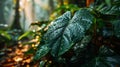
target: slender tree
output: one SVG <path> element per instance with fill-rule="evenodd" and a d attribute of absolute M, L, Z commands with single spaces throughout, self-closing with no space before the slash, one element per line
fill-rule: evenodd
<path fill-rule="evenodd" d="M 15 7 L 15 17 L 13 23 L 11 27 L 11 29 L 17 29 L 21 30 L 20 21 L 19 22 L 20 17 L 19 10 L 19 1 L 21 0 L 16 0 Z"/>

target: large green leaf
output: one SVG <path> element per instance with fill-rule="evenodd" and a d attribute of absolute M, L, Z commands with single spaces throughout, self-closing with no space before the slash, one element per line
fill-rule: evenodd
<path fill-rule="evenodd" d="M 51 48 L 51 54 L 54 56 L 59 56 L 63 54 L 71 48 L 72 45 L 73 47 L 73 43 L 74 45 L 77 41 L 81 40 L 81 39 L 84 35 L 86 31 L 90 26 L 95 19 L 93 15 L 86 9 L 81 9 L 79 10 L 75 13 L 73 17 L 72 17 L 70 12 L 69 11 L 64 14 L 53 21 L 50 26 L 46 34 L 45 35 L 45 41 L 47 45 Z"/>

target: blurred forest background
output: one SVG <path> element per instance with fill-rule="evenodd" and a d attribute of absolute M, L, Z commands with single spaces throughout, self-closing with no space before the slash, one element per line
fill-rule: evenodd
<path fill-rule="evenodd" d="M 15 26 L 15 28 L 19 28 L 20 25 L 20 28 L 24 31 L 30 30 L 30 28 L 29 27 L 32 22 L 39 21 L 47 21 L 51 20 L 49 19 L 51 15 L 55 10 L 57 8 L 64 5 L 72 4 L 76 5 L 80 7 L 86 6 L 86 4 L 85 0 L 78 1 L 76 0 L 72 1 L 72 0 L 71 1 L 67 0 L 1 0 L 0 3 L 1 4 L 0 9 L 1 9 L 0 16 L 1 20 L 0 21 L 2 27 L 2 25 L 10 28 Z"/>

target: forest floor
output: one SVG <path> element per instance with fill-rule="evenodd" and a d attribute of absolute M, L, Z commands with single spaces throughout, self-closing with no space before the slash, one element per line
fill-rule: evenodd
<path fill-rule="evenodd" d="M 21 45 L 15 45 L 11 47 L 7 48 L 3 47 L 5 48 L 0 49 L 0 67 L 38 67 L 39 64 L 37 63 L 34 64 L 32 60 L 33 58 L 33 54 L 26 55 L 25 52 L 29 50 L 27 49 L 30 49 L 30 46 L 28 45 L 22 46 L 24 45 L 19 44 Z"/>

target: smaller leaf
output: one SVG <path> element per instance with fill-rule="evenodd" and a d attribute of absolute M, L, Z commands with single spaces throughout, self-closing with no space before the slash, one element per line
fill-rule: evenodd
<path fill-rule="evenodd" d="M 34 60 L 38 60 L 44 56 L 49 52 L 50 48 L 47 47 L 49 46 L 44 45 L 40 47 L 37 51 L 35 57 L 34 55 Z"/>
<path fill-rule="evenodd" d="M 0 31 L 0 36 L 7 40 L 11 40 L 11 36 L 5 31 Z"/>
<path fill-rule="evenodd" d="M 30 31 L 27 31 L 29 32 L 26 32 L 19 37 L 18 40 L 20 40 L 25 37 L 26 37 L 34 32 Z"/>
<path fill-rule="evenodd" d="M 111 56 L 115 54 L 113 50 L 112 50 L 106 46 L 101 46 L 99 50 L 99 56 L 105 56 L 103 57 L 107 56 Z"/>

